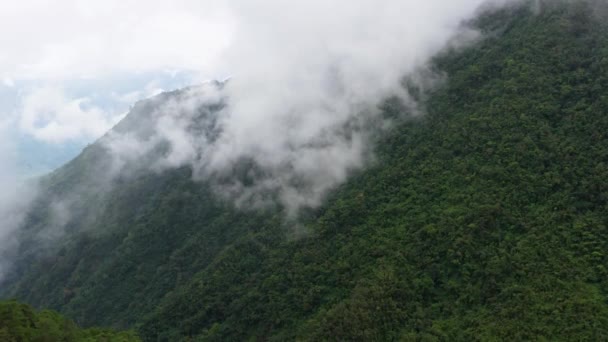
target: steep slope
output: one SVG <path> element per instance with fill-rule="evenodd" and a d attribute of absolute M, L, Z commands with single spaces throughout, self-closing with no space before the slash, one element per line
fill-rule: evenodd
<path fill-rule="evenodd" d="M 378 142 L 378 162 L 334 192 L 323 207 L 307 213 L 300 223 L 308 234 L 295 240 L 287 234 L 293 223 L 286 222 L 278 209 L 243 212 L 216 198 L 204 183 L 191 182 L 188 168 L 157 174 L 138 174 L 120 182 L 121 186 L 98 198 L 88 193 L 79 222 L 90 222 L 90 228 L 74 227 L 59 250 L 39 257 L 23 249 L 20 272 L 5 287 L 5 292 L 36 305 L 55 308 L 84 325 L 137 326 L 144 339 L 170 341 L 193 337 L 205 340 L 321 340 L 325 339 L 350 340 L 437 339 L 443 340 L 530 339 L 599 340 L 608 339 L 608 227 L 608 96 L 608 25 L 598 14 L 601 2 L 544 2 L 539 14 L 523 6 L 485 15 L 477 21 L 486 38 L 470 49 L 449 52 L 435 60 L 435 67 L 449 75 L 445 84 L 428 95 L 426 116 L 401 124 Z M 100 159 L 94 146 L 52 178 L 56 193 L 64 191 Z M 35 210 L 31 227 L 44 225 L 48 215 Z M 387 116 L 401 109 L 385 104 Z"/>

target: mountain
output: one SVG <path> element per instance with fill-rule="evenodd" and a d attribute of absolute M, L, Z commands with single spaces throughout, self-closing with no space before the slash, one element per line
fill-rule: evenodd
<path fill-rule="evenodd" d="M 31 138 L 20 136 L 18 142 L 19 159 L 16 166 L 23 178 L 28 178 L 43 175 L 59 167 L 69 161 L 80 152 L 82 148 L 85 144 L 74 143 L 63 146 L 50 146 L 46 144 L 38 142 Z"/>
<path fill-rule="evenodd" d="M 425 115 L 400 121 L 389 133 L 375 137 L 376 162 L 331 193 L 321 207 L 305 211 L 297 223 L 286 219 L 281 207 L 245 210 L 215 195 L 208 181 L 194 181 L 189 167 L 153 173 L 134 167 L 103 188 L 110 158 L 100 142 L 90 146 L 76 159 L 42 180 L 43 193 L 29 215 L 21 235 L 15 270 L 2 284 L 1 296 L 17 298 L 38 307 L 53 308 L 83 326 L 97 325 L 136 329 L 145 341 L 204 340 L 537 340 L 608 340 L 608 95 L 608 21 L 604 20 L 606 5 L 600 1 L 541 1 L 484 13 L 473 23 L 483 34 L 483 39 L 467 49 L 452 49 L 435 58 L 432 68 L 446 75 L 446 82 L 423 96 Z M 187 89 L 139 103 L 116 129 L 145 135 L 153 108 L 173 97 L 189 96 Z M 56 203 L 66 203 L 72 214 L 64 223 L 62 236 L 40 248 L 40 235 L 62 219 Z M 399 117 L 404 108 L 388 100 L 382 107 L 386 115 Z M 226 177 L 246 177 L 249 164 Z M 161 143 L 149 156 L 164 152 Z M 205 118 L 214 111 L 200 111 Z"/>

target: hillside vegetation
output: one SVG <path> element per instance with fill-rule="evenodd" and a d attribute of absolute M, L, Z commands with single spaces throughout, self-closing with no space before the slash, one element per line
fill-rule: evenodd
<path fill-rule="evenodd" d="M 47 310 L 37 312 L 29 306 L 13 301 L 0 302 L 0 341 L 7 342 L 53 342 L 57 341 L 72 342 L 136 342 L 140 340 L 134 332 L 116 332 L 106 329 L 93 328 L 87 329 L 82 329 L 76 326 L 72 321 L 68 320 L 55 312 Z"/>
<path fill-rule="evenodd" d="M 100 146 L 92 145 L 78 158 L 46 179 L 49 195 L 30 216 L 20 253 L 19 270 L 3 286 L 3 293 L 40 307 L 54 308 L 80 324 L 136 328 L 145 341 L 176 341 L 190 338 L 209 341 L 267 340 L 378 340 L 608 340 L 608 92 L 608 21 L 601 17 L 605 6 L 599 1 L 544 2 L 538 14 L 523 5 L 483 15 L 474 24 L 484 33 L 482 41 L 466 49 L 447 51 L 433 61 L 433 68 L 448 75 L 444 84 L 424 95 L 426 115 L 401 121 L 388 135 L 377 137 L 377 161 L 331 194 L 322 208 L 305 212 L 298 223 L 286 220 L 280 209 L 240 210 L 214 196 L 207 183 L 193 182 L 188 168 L 157 174 L 144 173 L 118 180 L 119 186 L 103 194 L 80 191 L 80 215 L 68 224 L 61 244 L 40 254 L 27 237 L 51 223 L 49 203 L 55 196 L 86 188 L 104 159 Z M 402 118 L 401 107 L 390 101 L 383 105 L 384 114 Z"/>

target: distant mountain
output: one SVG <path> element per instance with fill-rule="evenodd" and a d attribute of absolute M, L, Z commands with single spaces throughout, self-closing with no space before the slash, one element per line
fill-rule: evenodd
<path fill-rule="evenodd" d="M 58 168 L 68 162 L 80 153 L 80 151 L 87 145 L 84 143 L 72 143 L 60 145 L 50 145 L 46 143 L 40 142 L 28 137 L 21 137 L 17 147 L 18 153 L 17 170 L 23 178 L 27 178 L 46 174 Z"/>
<path fill-rule="evenodd" d="M 56 310 L 84 326 L 94 325 L 136 329 L 148 341 L 211 340 L 315 340 L 608 340 L 608 100 L 608 26 L 602 1 L 539 1 L 485 13 L 474 22 L 485 38 L 470 48 L 447 51 L 433 61 L 433 68 L 448 75 L 445 84 L 425 95 L 425 115 L 398 123 L 389 133 L 376 138 L 376 162 L 334 191 L 320 208 L 303 212 L 297 224 L 286 219 L 281 207 L 243 210 L 216 195 L 207 181 L 193 181 L 189 167 L 151 173 L 133 163 L 109 183 L 104 177 L 112 161 L 102 141 L 88 147 L 74 160 L 42 180 L 43 191 L 21 232 L 16 268 L 1 286 L 1 295 Z M 114 131 L 145 135 L 157 106 L 190 93 L 187 89 L 140 102 Z M 215 109 L 207 105 L 199 108 L 201 122 L 209 123 Z M 388 101 L 383 107 L 385 114 L 398 117 L 403 108 Z M 63 231 L 58 241 L 40 242 L 58 224 Z M 148 151 L 151 159 L 166 152 L 161 143 Z M 246 176 L 251 164 L 226 177 Z M 201 132 L 212 134 L 213 126 L 204 126 Z M 305 234 L 294 236 L 294 225 Z"/>

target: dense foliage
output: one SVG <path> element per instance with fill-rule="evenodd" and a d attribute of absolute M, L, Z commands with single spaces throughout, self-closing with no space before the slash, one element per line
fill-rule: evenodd
<path fill-rule="evenodd" d="M 116 332 L 111 330 L 95 328 L 83 329 L 77 327 L 72 321 L 68 320 L 55 312 L 47 310 L 37 312 L 29 306 L 13 301 L 0 302 L 0 341 L 7 342 L 23 342 L 27 341 L 40 342 L 53 342 L 57 341 L 72 342 L 130 342 L 141 341 L 134 332 Z"/>
<path fill-rule="evenodd" d="M 608 25 L 597 2 L 544 2 L 538 14 L 526 7 L 511 8 L 483 16 L 475 23 L 484 33 L 484 39 L 471 48 L 448 52 L 434 60 L 434 68 L 449 75 L 445 84 L 426 95 L 426 115 L 400 123 L 389 136 L 378 138 L 377 163 L 335 191 L 322 208 L 306 214 L 298 225 L 285 220 L 279 210 L 241 211 L 215 198 L 205 184 L 191 181 L 189 169 L 128 178 L 107 194 L 93 195 L 83 190 L 81 227 L 68 225 L 69 234 L 61 247 L 40 256 L 23 244 L 20 272 L 4 285 L 5 293 L 39 306 L 55 308 L 81 324 L 137 327 L 145 340 L 172 341 L 189 338 L 205 340 L 452 340 L 527 339 L 608 340 L 608 94 Z M 93 146 L 47 181 L 53 193 L 69 192 L 90 170 L 101 153 Z M 30 218 L 30 233 L 51 222 L 45 202 Z M 386 115 L 397 115 L 401 107 L 386 103 Z"/>

